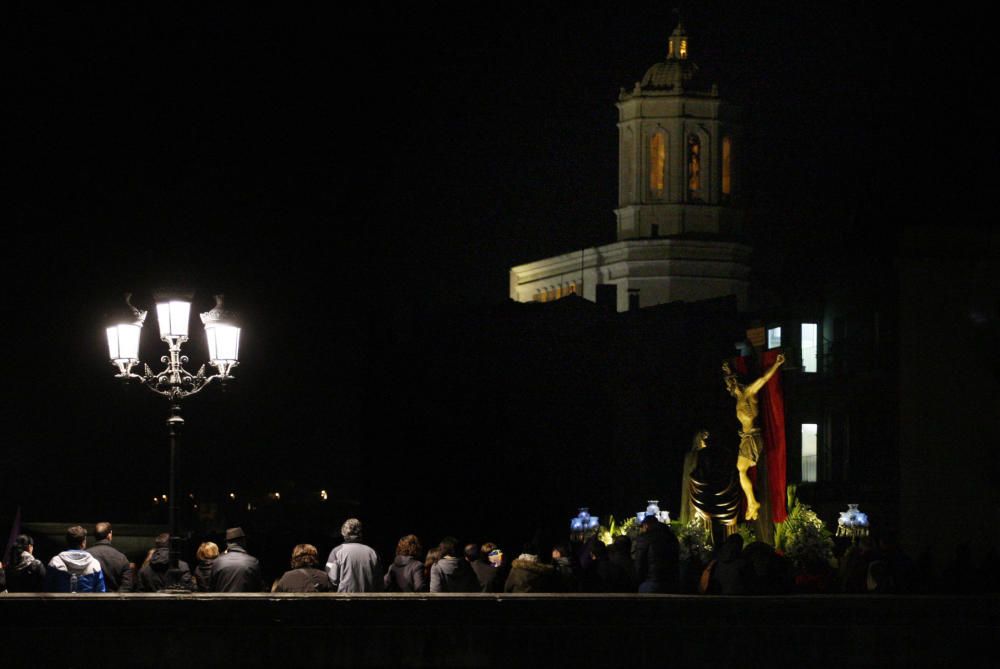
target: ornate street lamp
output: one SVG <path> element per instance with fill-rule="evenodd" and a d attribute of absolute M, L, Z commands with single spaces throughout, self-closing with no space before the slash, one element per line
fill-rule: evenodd
<path fill-rule="evenodd" d="M 238 363 L 240 328 L 236 326 L 230 314 L 223 309 L 223 295 L 217 295 L 215 308 L 201 314 L 208 341 L 210 363 L 218 372 L 210 376 L 205 375 L 205 365 L 201 365 L 197 373 L 193 374 L 183 367 L 190 360 L 181 354 L 181 345 L 188 340 L 191 302 L 179 299 L 158 301 L 156 308 L 161 340 L 168 345 L 168 355 L 160 357 L 166 368 L 155 374 L 147 364 L 143 364 L 143 374 L 136 374 L 132 370 L 139 362 L 139 337 L 147 312 L 136 308 L 131 302 L 131 293 L 125 299 L 131 313 L 129 317 L 107 328 L 110 361 L 119 369 L 116 377 L 126 382 L 137 381 L 153 392 L 166 398 L 171 406 L 167 424 L 170 447 L 169 514 L 170 535 L 169 566 L 167 577 L 167 590 L 181 590 L 179 562 L 179 540 L 177 529 L 177 498 L 175 486 L 175 459 L 180 430 L 184 422 L 180 415 L 180 404 L 182 400 L 199 392 L 216 380 L 223 383 L 232 378 L 231 371 Z"/>

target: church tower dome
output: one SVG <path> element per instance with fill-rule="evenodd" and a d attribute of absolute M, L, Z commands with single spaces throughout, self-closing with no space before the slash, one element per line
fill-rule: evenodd
<path fill-rule="evenodd" d="M 717 86 L 705 81 L 691 55 L 691 42 L 683 25 L 679 23 L 668 39 L 665 60 L 652 65 L 630 91 L 621 90 L 617 105 L 619 112 L 619 207 L 616 211 L 618 239 L 699 234 L 734 236 L 741 232 L 742 217 L 736 206 L 739 179 L 735 162 L 740 141 L 738 110 L 720 97 Z"/>
<path fill-rule="evenodd" d="M 684 27 L 679 23 L 668 39 L 665 59 L 649 67 L 631 91 L 622 90 L 617 101 L 619 141 L 619 202 L 616 211 L 617 241 L 513 267 L 510 271 L 510 295 L 512 300 L 546 302 L 573 294 L 595 302 L 612 299 L 619 311 L 645 308 L 678 301 L 696 301 L 734 296 L 740 310 L 748 307 L 751 248 L 741 241 L 742 213 L 739 207 L 739 180 L 736 160 L 742 145 L 737 109 L 724 101 L 715 86 L 706 81 L 691 57 L 692 44 Z"/>

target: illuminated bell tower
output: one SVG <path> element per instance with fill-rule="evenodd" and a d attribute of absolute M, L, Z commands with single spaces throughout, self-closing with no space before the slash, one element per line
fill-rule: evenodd
<path fill-rule="evenodd" d="M 621 91 L 616 105 L 619 111 L 619 194 L 616 241 L 512 267 L 509 274 L 510 298 L 519 302 L 548 302 L 573 294 L 592 301 L 613 301 L 618 311 L 645 308 L 678 301 L 696 301 L 735 296 L 739 310 L 748 309 L 751 248 L 742 239 L 742 211 L 737 207 L 740 193 L 737 163 L 742 145 L 736 110 L 721 99 L 716 86 L 704 82 L 690 56 L 692 46 L 681 23 L 668 39 L 665 60 L 650 67 L 631 92 Z"/>
<path fill-rule="evenodd" d="M 630 92 L 621 90 L 617 104 L 619 112 L 619 202 L 616 211 L 618 240 L 664 237 L 716 235 L 731 237 L 741 233 L 742 215 L 734 205 L 739 194 L 736 161 L 741 145 L 740 129 L 736 122 L 737 110 L 720 99 L 717 87 L 701 80 L 698 66 L 689 58 L 691 45 L 683 25 L 679 23 L 669 38 L 665 61 L 654 64 Z"/>

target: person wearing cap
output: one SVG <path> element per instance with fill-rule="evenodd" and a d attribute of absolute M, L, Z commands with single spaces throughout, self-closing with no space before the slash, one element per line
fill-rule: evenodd
<path fill-rule="evenodd" d="M 226 535 L 227 547 L 226 551 L 214 560 L 210 577 L 211 591 L 216 592 L 262 592 L 261 570 L 259 561 L 248 553 L 246 549 L 246 536 L 241 527 L 227 528 Z"/>
<path fill-rule="evenodd" d="M 384 585 L 383 569 L 377 554 L 373 549 L 361 542 L 362 532 L 362 525 L 360 520 L 352 518 L 345 521 L 341 528 L 343 543 L 333 549 L 329 555 L 326 566 L 333 589 L 337 592 L 380 592 Z"/>

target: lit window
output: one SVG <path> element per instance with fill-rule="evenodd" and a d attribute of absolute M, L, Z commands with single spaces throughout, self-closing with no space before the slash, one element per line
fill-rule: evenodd
<path fill-rule="evenodd" d="M 662 197 L 665 190 L 665 179 L 666 157 L 667 150 L 666 145 L 666 135 L 662 132 L 657 132 L 652 135 L 650 142 L 650 190 L 653 195 L 657 197 Z"/>
<path fill-rule="evenodd" d="M 699 137 L 692 135 L 688 139 L 688 194 L 689 200 L 696 201 L 701 199 L 701 170 L 700 151 L 701 149 Z"/>
<path fill-rule="evenodd" d="M 674 56 L 674 42 L 671 38 L 668 43 L 668 58 L 673 58 Z"/>
<path fill-rule="evenodd" d="M 817 480 L 817 442 L 818 428 L 817 424 L 801 424 L 801 482 L 813 482 Z"/>
<path fill-rule="evenodd" d="M 812 373 L 817 371 L 818 353 L 818 325 L 815 323 L 803 323 L 801 326 L 801 353 L 802 367 L 803 371 Z"/>
<path fill-rule="evenodd" d="M 767 329 L 767 348 L 772 349 L 781 347 L 781 327 L 776 327 Z"/>
<path fill-rule="evenodd" d="M 722 189 L 722 194 L 726 196 L 731 195 L 732 191 L 732 142 L 730 137 L 727 136 L 722 138 L 722 162 L 721 169 L 722 181 L 721 185 Z"/>
<path fill-rule="evenodd" d="M 687 56 L 687 39 L 682 39 L 680 43 L 679 54 L 681 59 L 685 59 Z"/>

